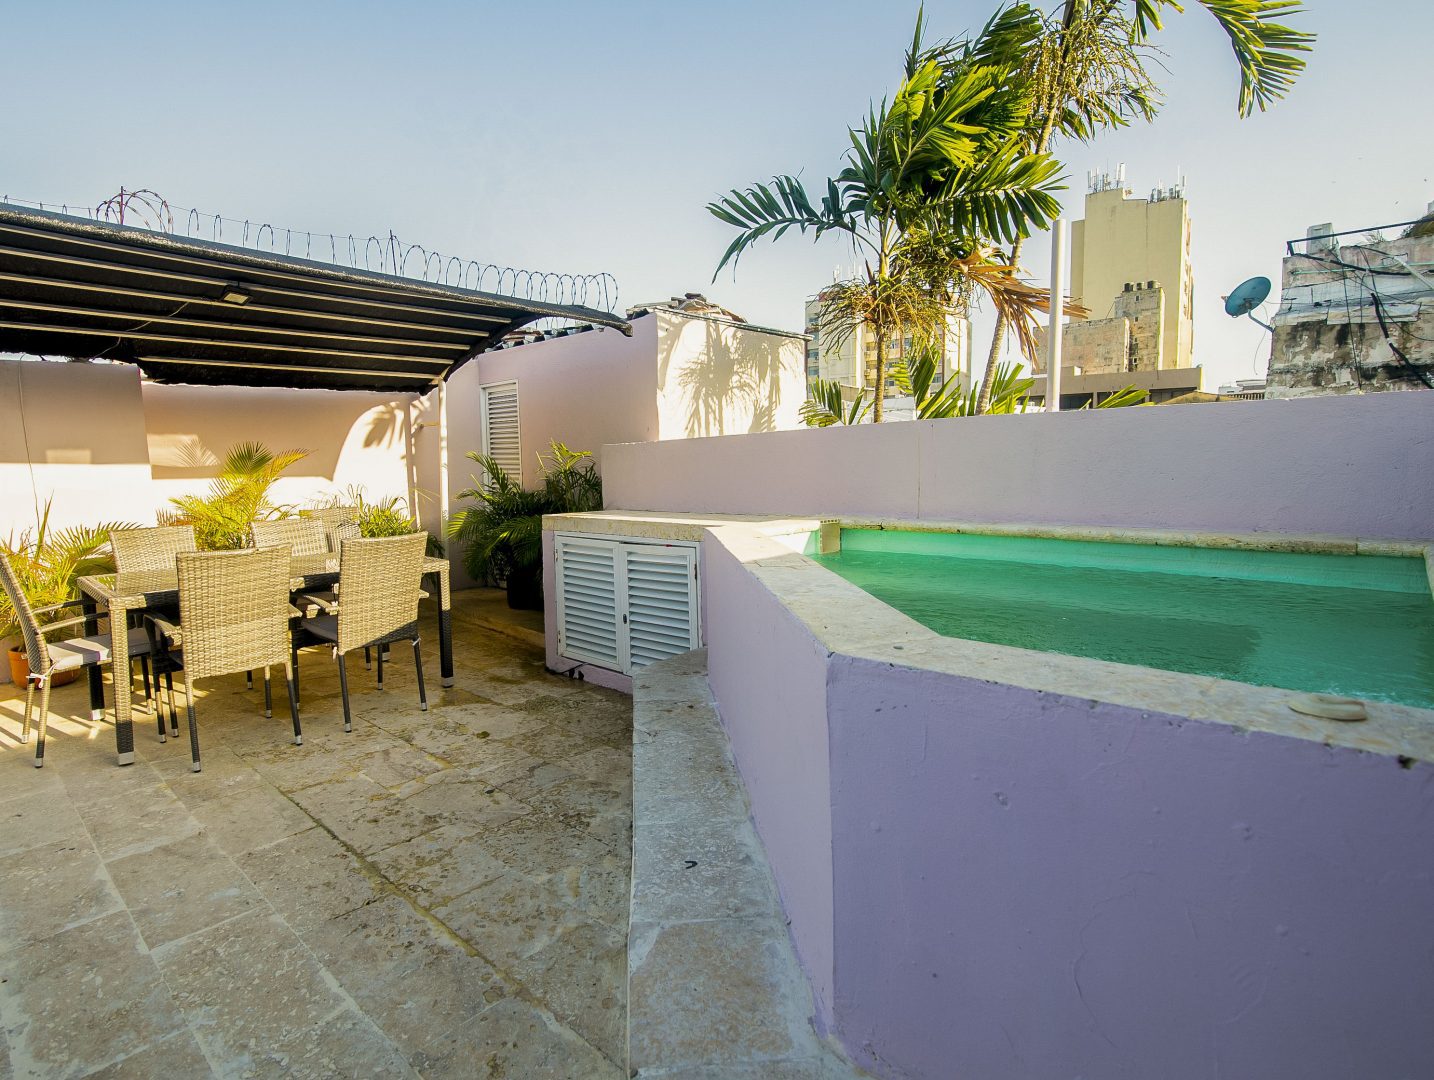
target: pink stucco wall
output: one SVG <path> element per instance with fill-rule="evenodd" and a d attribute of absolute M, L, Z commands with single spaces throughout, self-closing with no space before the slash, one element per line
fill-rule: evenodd
<path fill-rule="evenodd" d="M 604 474 L 608 509 L 1103 525 L 1213 531 L 1329 533 L 1377 538 L 1424 538 L 1434 531 L 1434 392 L 971 418 L 808 430 L 611 447 L 605 449 Z"/>
<path fill-rule="evenodd" d="M 634 321 L 632 338 L 612 329 L 598 329 L 480 355 L 456 373 L 449 381 L 449 437 L 453 460 L 451 466 L 466 487 L 468 463 L 462 455 L 482 446 L 480 386 L 509 381 L 518 382 L 520 431 L 525 483 L 537 479 L 536 458 L 555 439 L 574 449 L 600 453 L 604 444 L 657 439 L 656 370 L 656 318 L 649 316 Z"/>
<path fill-rule="evenodd" d="M 825 630 L 844 616 L 791 577 L 759 577 L 724 544 L 717 529 L 703 543 L 710 682 L 778 882 L 800 960 L 814 988 L 819 1024 L 876 1076 L 905 1080 L 1079 1077 L 1202 1080 L 1217 1076 L 1335 1080 L 1434 1076 L 1434 922 L 1434 765 L 1241 728 L 1239 715 L 1209 722 L 831 652 L 786 605 L 778 581 Z"/>

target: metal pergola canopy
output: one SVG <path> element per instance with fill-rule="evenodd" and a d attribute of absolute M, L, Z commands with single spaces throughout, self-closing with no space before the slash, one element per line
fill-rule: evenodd
<path fill-rule="evenodd" d="M 423 392 L 442 382 L 454 369 L 525 324 L 550 316 L 632 331 L 623 317 L 597 310 L 487 293 L 0 203 L 0 351 L 134 362 L 153 382 Z"/>

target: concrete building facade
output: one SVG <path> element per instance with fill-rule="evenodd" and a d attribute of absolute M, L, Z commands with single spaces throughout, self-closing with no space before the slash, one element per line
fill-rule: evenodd
<path fill-rule="evenodd" d="M 1068 320 L 1063 327 L 1061 408 L 1068 409 L 1096 403 L 1110 393 L 1130 385 L 1145 390 L 1154 404 L 1203 390 L 1202 368 L 1192 365 L 1193 323 L 1193 283 L 1190 260 L 1190 220 L 1182 186 L 1156 188 L 1148 199 L 1136 199 L 1125 185 L 1123 165 L 1114 177 L 1093 175 L 1085 203 L 1085 220 L 1072 222 L 1070 299 L 1088 310 L 1085 318 Z M 1044 405 L 1046 330 L 1037 331 L 1036 384 L 1031 396 L 1033 403 Z"/>
<path fill-rule="evenodd" d="M 1085 202 L 1084 219 L 1071 223 L 1071 297 L 1089 310 L 1092 321 L 1118 315 L 1116 306 L 1128 283 L 1154 281 L 1165 293 L 1157 358 L 1150 368 L 1190 368 L 1193 350 L 1193 279 L 1191 261 L 1191 222 L 1183 185 L 1154 189 L 1148 199 L 1136 198 L 1125 185 L 1123 165 L 1115 177 L 1093 177 Z"/>
<path fill-rule="evenodd" d="M 1348 237 L 1354 243 L 1342 244 L 1329 225 L 1312 226 L 1304 251 L 1283 259 L 1280 309 L 1274 318 L 1267 395 L 1272 398 L 1330 394 L 1350 394 L 1434 387 L 1434 207 L 1431 203 L 1430 214 L 1419 226 L 1392 240 L 1371 242 L 1366 234 Z"/>

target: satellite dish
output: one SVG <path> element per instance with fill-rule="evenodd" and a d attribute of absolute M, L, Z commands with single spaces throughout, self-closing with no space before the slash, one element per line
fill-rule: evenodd
<path fill-rule="evenodd" d="M 1226 313 L 1232 317 L 1248 316 L 1251 320 L 1268 330 L 1272 329 L 1268 324 L 1256 318 L 1253 313 L 1268 297 L 1273 287 L 1270 279 L 1258 275 L 1243 282 L 1233 290 L 1225 299 L 1224 305 Z"/>

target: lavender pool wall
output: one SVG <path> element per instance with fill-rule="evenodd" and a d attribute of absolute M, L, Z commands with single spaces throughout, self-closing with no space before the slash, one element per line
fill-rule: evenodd
<path fill-rule="evenodd" d="M 1304 741 L 837 656 L 827 672 L 836 940 L 835 1014 L 843 1040 L 861 1062 L 888 1076 L 1160 1078 L 1410 1078 L 1434 1075 L 1434 769 L 1402 769 L 1394 759 Z"/>
<path fill-rule="evenodd" d="M 1195 1078 L 1412 1079 L 1434 1071 L 1434 770 L 1427 762 L 1256 730 L 1240 712 L 1241 693 L 1213 686 L 1227 723 L 1102 702 L 1088 693 L 1053 693 L 1083 661 L 1060 657 L 1041 689 L 920 666 L 949 644 L 882 605 L 862 624 L 860 591 L 802 558 L 731 528 L 709 531 L 703 549 L 710 681 L 776 875 L 798 952 L 815 992 L 819 1022 L 861 1066 L 887 1078 Z"/>

